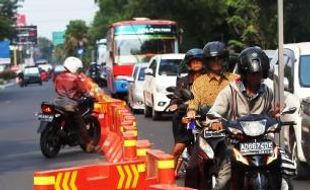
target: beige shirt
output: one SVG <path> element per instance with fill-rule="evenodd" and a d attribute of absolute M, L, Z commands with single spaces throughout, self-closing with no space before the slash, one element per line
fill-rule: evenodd
<path fill-rule="evenodd" d="M 225 73 L 221 76 L 216 75 L 211 73 L 207 73 L 197 78 L 194 82 L 191 90 L 194 96 L 193 100 L 188 101 L 188 109 L 191 110 L 198 110 L 199 106 L 212 106 L 219 92 L 225 87 L 229 84 L 229 82 L 236 80 L 239 76 L 235 74 L 231 73 Z"/>
<path fill-rule="evenodd" d="M 237 81 L 231 83 L 220 92 L 215 101 L 214 105 L 210 109 L 209 113 L 215 112 L 219 114 L 224 118 L 229 120 L 234 119 L 251 114 L 263 114 L 263 113 L 267 114 L 271 111 L 272 107 L 273 99 L 273 93 L 271 89 L 264 84 L 261 85 L 259 90 L 258 90 L 257 94 L 251 97 L 247 96 L 245 88 L 241 81 Z"/>

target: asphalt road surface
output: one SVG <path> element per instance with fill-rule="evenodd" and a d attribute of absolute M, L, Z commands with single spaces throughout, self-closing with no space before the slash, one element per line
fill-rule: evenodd
<path fill-rule="evenodd" d="M 36 84 L 23 88 L 16 86 L 9 87 L 5 89 L 0 89 L 0 190 L 15 190 L 19 189 L 28 190 L 32 189 L 33 180 L 32 175 L 34 171 L 52 169 L 104 162 L 102 156 L 97 154 L 90 154 L 82 152 L 79 147 L 62 149 L 58 157 L 54 159 L 45 159 L 40 152 L 39 143 L 39 136 L 36 132 L 39 122 L 33 114 L 39 111 L 41 101 L 51 101 L 55 96 L 52 84 L 49 82 L 40 86 Z M 139 131 L 139 139 L 149 139 L 153 144 L 153 148 L 158 148 L 167 152 L 171 152 L 173 141 L 171 126 L 171 122 L 169 117 L 165 117 L 164 120 L 155 122 L 150 119 L 145 119 L 142 114 L 136 114 Z M 305 190 L 309 190 L 310 181 L 294 181 L 294 185 L 295 189 Z M 178 184 L 182 184 L 182 180 L 178 180 Z"/>

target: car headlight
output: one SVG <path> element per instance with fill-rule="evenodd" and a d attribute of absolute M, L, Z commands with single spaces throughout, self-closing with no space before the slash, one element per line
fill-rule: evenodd
<path fill-rule="evenodd" d="M 162 86 L 156 86 L 156 91 L 159 93 L 165 93 L 166 91 L 166 87 Z"/>
<path fill-rule="evenodd" d="M 242 126 L 243 130 L 246 135 L 254 137 L 257 136 L 264 134 L 265 130 L 265 128 L 267 120 L 262 120 L 258 121 L 241 121 L 240 124 Z"/>

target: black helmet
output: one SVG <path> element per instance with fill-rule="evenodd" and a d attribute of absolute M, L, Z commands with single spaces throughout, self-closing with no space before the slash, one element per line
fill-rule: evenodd
<path fill-rule="evenodd" d="M 190 60 L 197 59 L 203 60 L 203 53 L 202 49 L 194 48 L 192 49 L 191 49 L 187 51 L 183 60 L 183 64 L 189 66 L 189 63 L 192 61 Z"/>
<path fill-rule="evenodd" d="M 238 66 L 238 70 L 241 76 L 247 74 L 245 73 L 261 72 L 263 73 L 263 77 L 266 78 L 268 77 L 270 66 L 269 59 L 268 57 L 263 50 L 259 47 L 251 47 L 244 49 L 240 54 L 238 58 L 238 63 L 237 61 Z"/>
<path fill-rule="evenodd" d="M 217 41 L 211 41 L 213 42 L 208 42 L 203 49 L 203 55 L 205 59 L 208 59 L 214 57 L 220 57 L 227 58 L 228 56 L 228 52 L 225 47 L 224 43 Z"/>

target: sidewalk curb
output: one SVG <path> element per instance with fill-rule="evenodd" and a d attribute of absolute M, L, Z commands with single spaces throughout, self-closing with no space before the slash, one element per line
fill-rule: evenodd
<path fill-rule="evenodd" d="M 9 80 L 11 81 L 8 81 L 4 84 L 0 85 L 0 89 L 4 89 L 11 86 L 15 85 L 15 80 Z"/>

